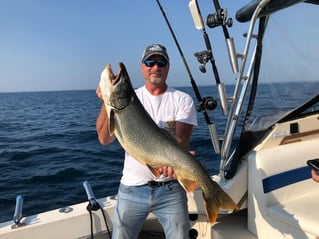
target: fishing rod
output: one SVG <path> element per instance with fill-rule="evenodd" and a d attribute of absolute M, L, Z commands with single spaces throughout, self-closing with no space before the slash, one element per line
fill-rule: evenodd
<path fill-rule="evenodd" d="M 216 14 L 209 14 L 207 18 L 207 25 L 212 28 L 218 26 L 222 26 L 223 31 L 224 35 L 227 45 L 229 56 L 229 57 L 233 72 L 235 73 L 239 72 L 237 58 L 237 53 L 236 55 L 234 40 L 230 35 L 227 27 L 232 27 L 233 23 L 232 17 L 227 19 L 227 10 L 221 7 L 218 0 L 213 0 L 213 3 L 216 10 Z M 216 21 L 213 20 L 216 19 Z"/>
<path fill-rule="evenodd" d="M 221 7 L 218 0 L 213 0 L 213 4 L 216 10 L 216 13 L 209 14 L 207 18 L 207 25 L 211 28 L 213 28 L 217 26 L 222 26 L 223 31 L 226 39 L 229 39 L 230 37 L 228 30 L 226 27 L 227 26 L 231 27 L 233 23 L 231 18 L 230 18 L 226 20 L 227 16 L 227 11 Z"/>
<path fill-rule="evenodd" d="M 202 98 L 197 85 L 193 77 L 187 62 L 185 58 L 182 50 L 174 32 L 171 26 L 164 10 L 159 0 L 156 0 L 159 7 L 168 27 L 176 45 L 183 61 L 185 67 L 187 71 L 193 89 L 196 97 L 198 101 L 200 104 L 199 111 L 203 112 L 204 117 L 207 124 L 209 128 L 213 145 L 214 149 L 216 153 L 220 153 L 220 150 L 219 141 L 215 125 L 210 119 L 208 115 L 207 110 L 213 110 L 217 107 L 217 103 L 215 99 L 212 97 L 208 97 Z"/>
<path fill-rule="evenodd" d="M 218 90 L 219 95 L 222 108 L 224 115 L 228 115 L 228 110 L 227 99 L 224 85 L 221 81 L 218 72 L 212 49 L 209 38 L 204 25 L 202 16 L 198 5 L 197 0 L 190 0 L 189 4 L 189 8 L 196 28 L 202 31 L 207 50 L 202 51 L 194 54 L 197 59 L 201 65 L 199 68 L 202 73 L 206 73 L 206 64 L 210 61 L 212 66 L 213 72 Z M 214 4 L 217 11 L 216 13 L 209 14 L 207 18 L 206 24 L 211 28 L 219 26 L 222 26 L 226 40 L 229 58 L 232 68 L 233 72 L 238 72 L 238 68 L 237 55 L 235 49 L 233 38 L 230 37 L 226 26 L 232 26 L 232 18 L 227 19 L 227 11 L 221 8 L 219 4 L 218 0 L 214 0 Z"/>
<path fill-rule="evenodd" d="M 229 57 L 233 72 L 236 73 L 239 71 L 238 68 L 237 55 L 235 49 L 234 41 L 232 37 L 231 38 L 227 27 L 232 27 L 233 23 L 232 17 L 227 19 L 227 10 L 221 7 L 218 0 L 213 0 L 213 4 L 215 8 L 216 12 L 216 13 L 209 14 L 207 17 L 206 23 L 208 27 L 213 28 L 219 26 L 221 26 L 223 31 L 227 46 L 229 55 Z"/>

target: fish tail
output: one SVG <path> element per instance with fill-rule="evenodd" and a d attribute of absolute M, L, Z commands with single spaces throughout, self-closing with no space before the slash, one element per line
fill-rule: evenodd
<path fill-rule="evenodd" d="M 209 192 L 205 194 L 203 190 L 203 197 L 205 202 L 206 212 L 208 220 L 212 223 L 216 222 L 219 213 L 219 209 L 221 208 L 231 210 L 237 210 L 238 206 L 237 205 L 227 193 L 223 191 L 223 190 L 217 183 L 214 185 L 218 186 L 217 191 L 216 189 L 212 190 L 209 190 Z"/>

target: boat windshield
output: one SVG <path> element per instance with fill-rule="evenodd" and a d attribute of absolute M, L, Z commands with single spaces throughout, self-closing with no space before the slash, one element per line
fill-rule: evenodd
<path fill-rule="evenodd" d="M 277 122 L 299 117 L 319 111 L 318 95 L 319 89 L 318 79 L 319 75 L 319 45 L 317 42 L 319 35 L 319 16 L 317 6 L 309 3 L 300 3 L 286 9 L 273 13 L 269 19 L 263 43 L 263 50 L 257 92 L 253 110 L 245 128 L 246 131 L 256 131 L 265 130 Z"/>
<path fill-rule="evenodd" d="M 307 116 L 313 114 L 318 114 L 319 112 L 319 95 L 317 95 L 305 103 L 292 110 L 288 112 L 285 111 L 274 113 L 275 114 L 263 115 L 255 118 L 253 122 L 247 127 L 246 131 L 262 131 L 266 130 L 275 124 L 279 122 L 283 122 Z"/>

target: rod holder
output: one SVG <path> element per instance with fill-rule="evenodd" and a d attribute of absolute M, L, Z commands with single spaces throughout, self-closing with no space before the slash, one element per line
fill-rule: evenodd
<path fill-rule="evenodd" d="M 211 123 L 208 125 L 209 129 L 211 138 L 213 146 L 214 147 L 215 153 L 219 154 L 220 152 L 220 144 L 219 139 L 216 128 L 214 123 Z"/>
<path fill-rule="evenodd" d="M 229 38 L 225 40 L 227 41 L 226 42 L 229 56 L 230 63 L 232 67 L 232 69 L 234 73 L 238 73 L 239 72 L 238 63 L 237 54 L 235 48 L 234 40 L 233 38 Z"/>
<path fill-rule="evenodd" d="M 225 115 L 229 114 L 228 113 L 228 106 L 226 92 L 225 88 L 224 83 L 220 82 L 217 86 L 220 99 L 221 107 L 224 114 Z"/>
<path fill-rule="evenodd" d="M 17 195 L 16 199 L 15 212 L 14 211 L 13 221 L 15 225 L 13 226 L 18 227 L 22 225 L 24 224 L 21 221 L 23 216 L 22 215 L 23 204 L 24 198 L 22 195 Z"/>
<path fill-rule="evenodd" d="M 88 181 L 84 181 L 83 184 L 83 186 L 86 192 L 90 207 L 95 210 L 95 209 L 99 207 L 99 205 L 96 199 L 96 197 L 95 197 L 91 187 Z"/>

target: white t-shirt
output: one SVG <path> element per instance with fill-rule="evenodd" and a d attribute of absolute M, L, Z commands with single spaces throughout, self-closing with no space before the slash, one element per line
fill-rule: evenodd
<path fill-rule="evenodd" d="M 197 116 L 192 98 L 184 92 L 168 87 L 165 93 L 159 96 L 154 96 L 149 93 L 147 89 L 143 86 L 135 90 L 138 97 L 145 109 L 160 128 L 167 128 L 174 127 L 174 122 L 179 121 L 197 126 Z M 135 159 L 126 152 L 125 156 L 123 174 L 121 179 L 121 183 L 131 186 L 143 185 L 152 180 L 161 181 L 172 180 L 162 176 L 158 178 L 155 177 L 147 167 Z"/>

